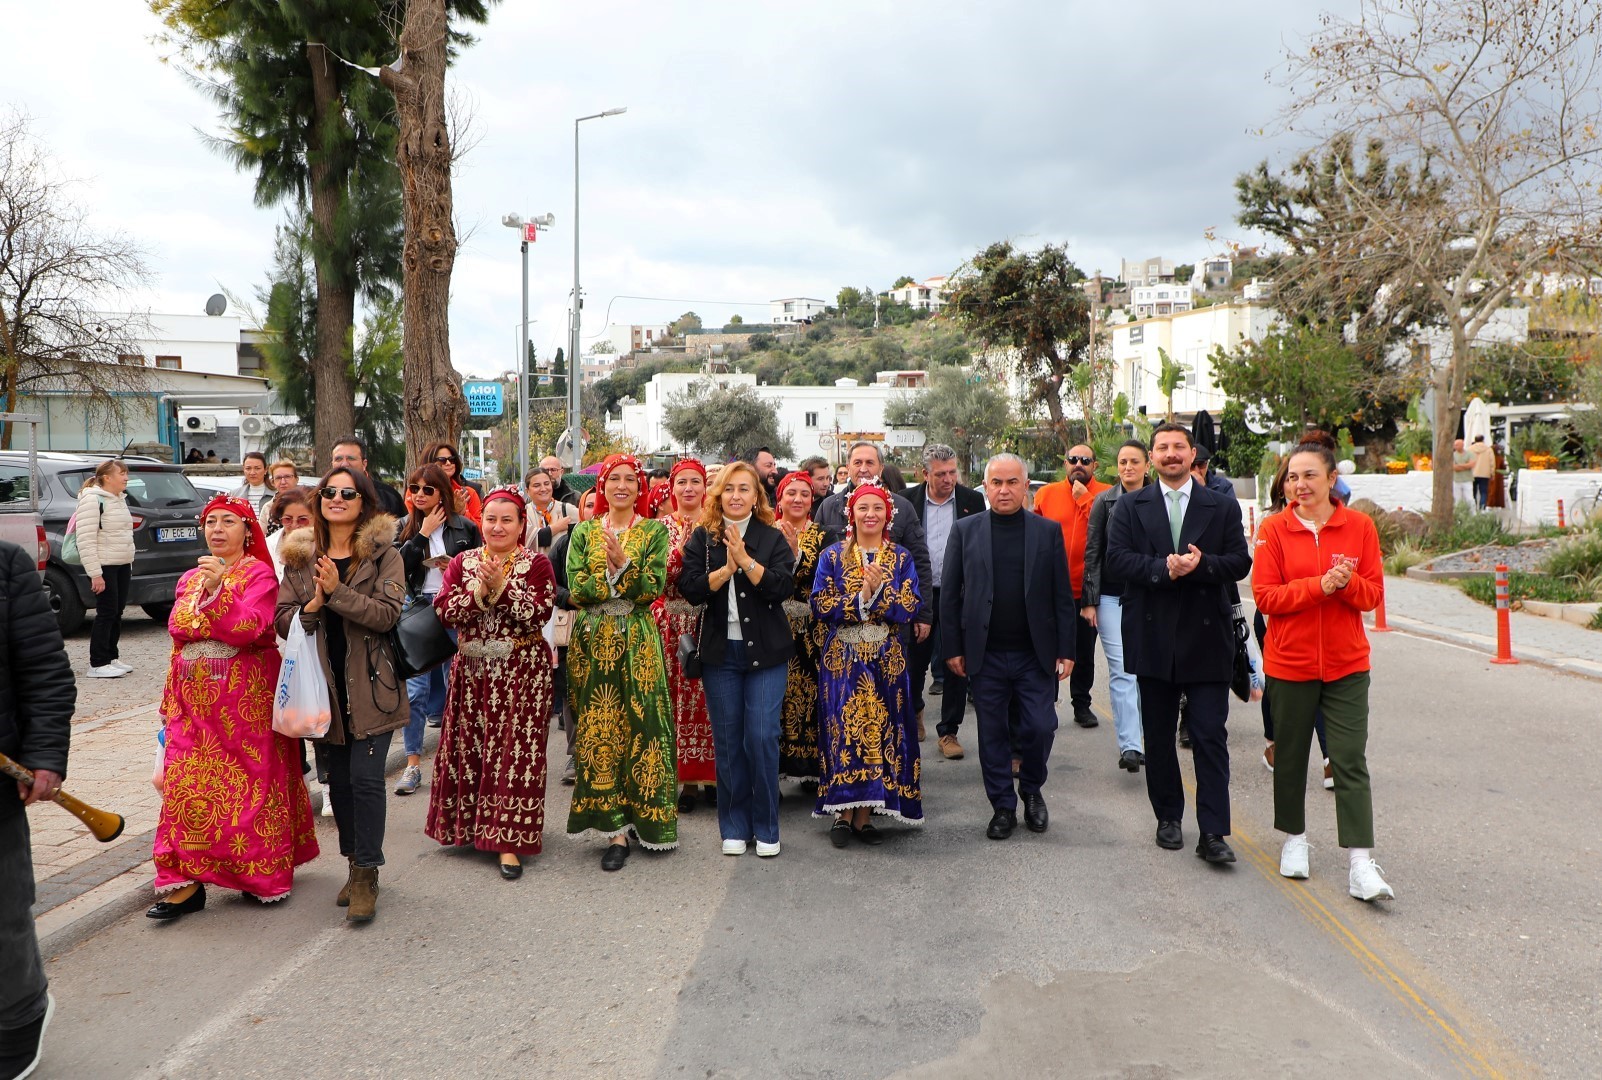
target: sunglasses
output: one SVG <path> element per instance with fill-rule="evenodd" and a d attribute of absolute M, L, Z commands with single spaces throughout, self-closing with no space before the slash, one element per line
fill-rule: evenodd
<path fill-rule="evenodd" d="M 428 496 L 434 496 L 437 490 L 433 485 L 419 484 L 410 484 L 407 489 L 408 493 L 414 495 L 421 493 Z"/>
<path fill-rule="evenodd" d="M 1067 455 L 1066 460 L 1069 464 L 1088 465 L 1094 464 L 1096 459 L 1092 456 L 1088 456 Z"/>
<path fill-rule="evenodd" d="M 457 460 L 455 456 L 439 456 L 434 459 L 436 464 L 456 464 Z"/>
<path fill-rule="evenodd" d="M 325 500 L 331 500 L 337 498 L 349 501 L 359 498 L 361 493 L 358 489 L 351 487 L 334 487 L 330 486 L 320 489 L 320 495 Z"/>

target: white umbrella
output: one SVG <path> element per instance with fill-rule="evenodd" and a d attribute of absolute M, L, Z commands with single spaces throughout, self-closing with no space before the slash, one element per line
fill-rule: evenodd
<path fill-rule="evenodd" d="M 1490 408 L 1476 395 L 1468 405 L 1464 413 L 1463 427 L 1465 444 L 1472 444 L 1476 436 L 1482 436 L 1488 444 L 1491 440 Z"/>

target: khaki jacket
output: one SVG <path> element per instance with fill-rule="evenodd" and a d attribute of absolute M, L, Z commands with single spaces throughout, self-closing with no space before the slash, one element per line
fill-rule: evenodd
<path fill-rule="evenodd" d="M 379 513 L 358 529 L 353 542 L 353 561 L 348 577 L 325 601 L 325 608 L 343 617 L 347 644 L 345 670 L 340 674 L 348 688 L 349 724 L 356 739 L 363 739 L 404 726 L 410 715 L 406 684 L 398 675 L 390 634 L 398 619 L 406 593 L 403 559 L 394 544 L 397 519 Z M 321 629 L 322 611 L 306 614 L 301 609 L 315 596 L 315 531 L 309 527 L 289 532 L 280 543 L 278 553 L 283 569 L 275 623 L 279 636 L 287 636 L 291 620 L 298 614 L 307 633 Z M 329 687 L 331 712 L 339 712 L 325 634 L 316 635 L 318 651 Z M 332 723 L 325 741 L 337 744 L 345 742 L 342 724 Z"/>

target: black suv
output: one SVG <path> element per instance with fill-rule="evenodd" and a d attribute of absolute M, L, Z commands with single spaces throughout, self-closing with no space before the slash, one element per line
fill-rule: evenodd
<path fill-rule="evenodd" d="M 148 457 L 123 457 L 130 473 L 125 495 L 134 523 L 135 554 L 128 603 L 139 606 L 153 619 L 165 621 L 173 605 L 177 580 L 207 551 L 197 520 L 205 500 L 178 466 Z M 83 567 L 63 562 L 60 553 L 68 521 L 76 511 L 79 489 L 108 455 L 41 452 L 37 454 L 39 506 L 50 550 L 44 582 L 63 635 L 78 631 L 96 602 Z M 0 451 L 0 481 L 27 479 L 27 453 L 22 451 Z"/>

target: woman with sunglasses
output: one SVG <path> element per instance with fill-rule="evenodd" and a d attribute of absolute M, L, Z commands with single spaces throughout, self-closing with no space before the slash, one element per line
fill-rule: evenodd
<path fill-rule="evenodd" d="M 461 461 L 456 449 L 450 443 L 438 442 L 427 448 L 423 454 L 422 465 L 437 465 L 448 477 L 452 493 L 450 508 L 456 513 L 465 516 L 476 525 L 481 524 L 482 493 L 477 486 L 463 479 Z"/>
<path fill-rule="evenodd" d="M 525 502 L 513 487 L 492 489 L 484 505 L 483 545 L 455 555 L 445 570 L 435 606 L 443 623 L 460 634 L 460 652 L 450 666 L 450 695 L 434 769 L 425 834 L 445 845 L 468 846 L 499 855 L 499 873 L 507 881 L 522 875 L 521 857 L 541 853 L 545 799 L 545 740 L 552 688 L 551 656 L 540 633 L 554 601 L 553 574 L 548 558 L 523 546 Z"/>
<path fill-rule="evenodd" d="M 386 815 L 385 764 L 393 732 L 408 721 L 408 698 L 398 672 L 390 636 L 402 608 L 406 591 L 404 561 L 395 545 L 396 519 L 380 511 L 377 490 L 367 474 L 339 467 L 327 474 L 317 487 L 312 527 L 288 534 L 279 547 L 284 569 L 276 616 L 277 633 L 285 637 L 295 617 L 315 639 L 328 687 L 333 723 L 317 748 L 320 772 L 327 774 L 341 852 L 350 862 L 349 878 L 336 900 L 350 922 L 369 922 L 375 915 Z"/>
<path fill-rule="evenodd" d="M 634 456 L 608 456 L 597 478 L 605 509 L 573 530 L 567 557 L 569 600 L 579 609 L 568 651 L 570 691 L 577 720 L 575 746 L 577 773 L 567 830 L 578 839 L 599 835 L 610 840 L 600 865 L 607 871 L 621 870 L 628 857 L 631 832 L 646 847 L 663 851 L 677 846 L 676 768 L 674 736 L 662 642 L 650 608 L 665 588 L 670 541 L 665 525 L 644 517 L 643 466 Z"/>
<path fill-rule="evenodd" d="M 411 601 L 432 604 L 441 587 L 443 570 L 455 556 L 481 544 L 480 529 L 463 515 L 451 511 L 447 502 L 449 481 L 441 467 L 425 463 L 409 475 L 406 494 L 411 511 L 400 539 L 400 550 L 405 568 L 408 594 Z M 394 789 L 396 796 L 415 794 L 421 783 L 421 753 L 425 726 L 441 726 L 446 702 L 446 668 L 442 666 L 407 681 L 410 716 L 403 733 L 403 747 L 408 761 Z"/>

